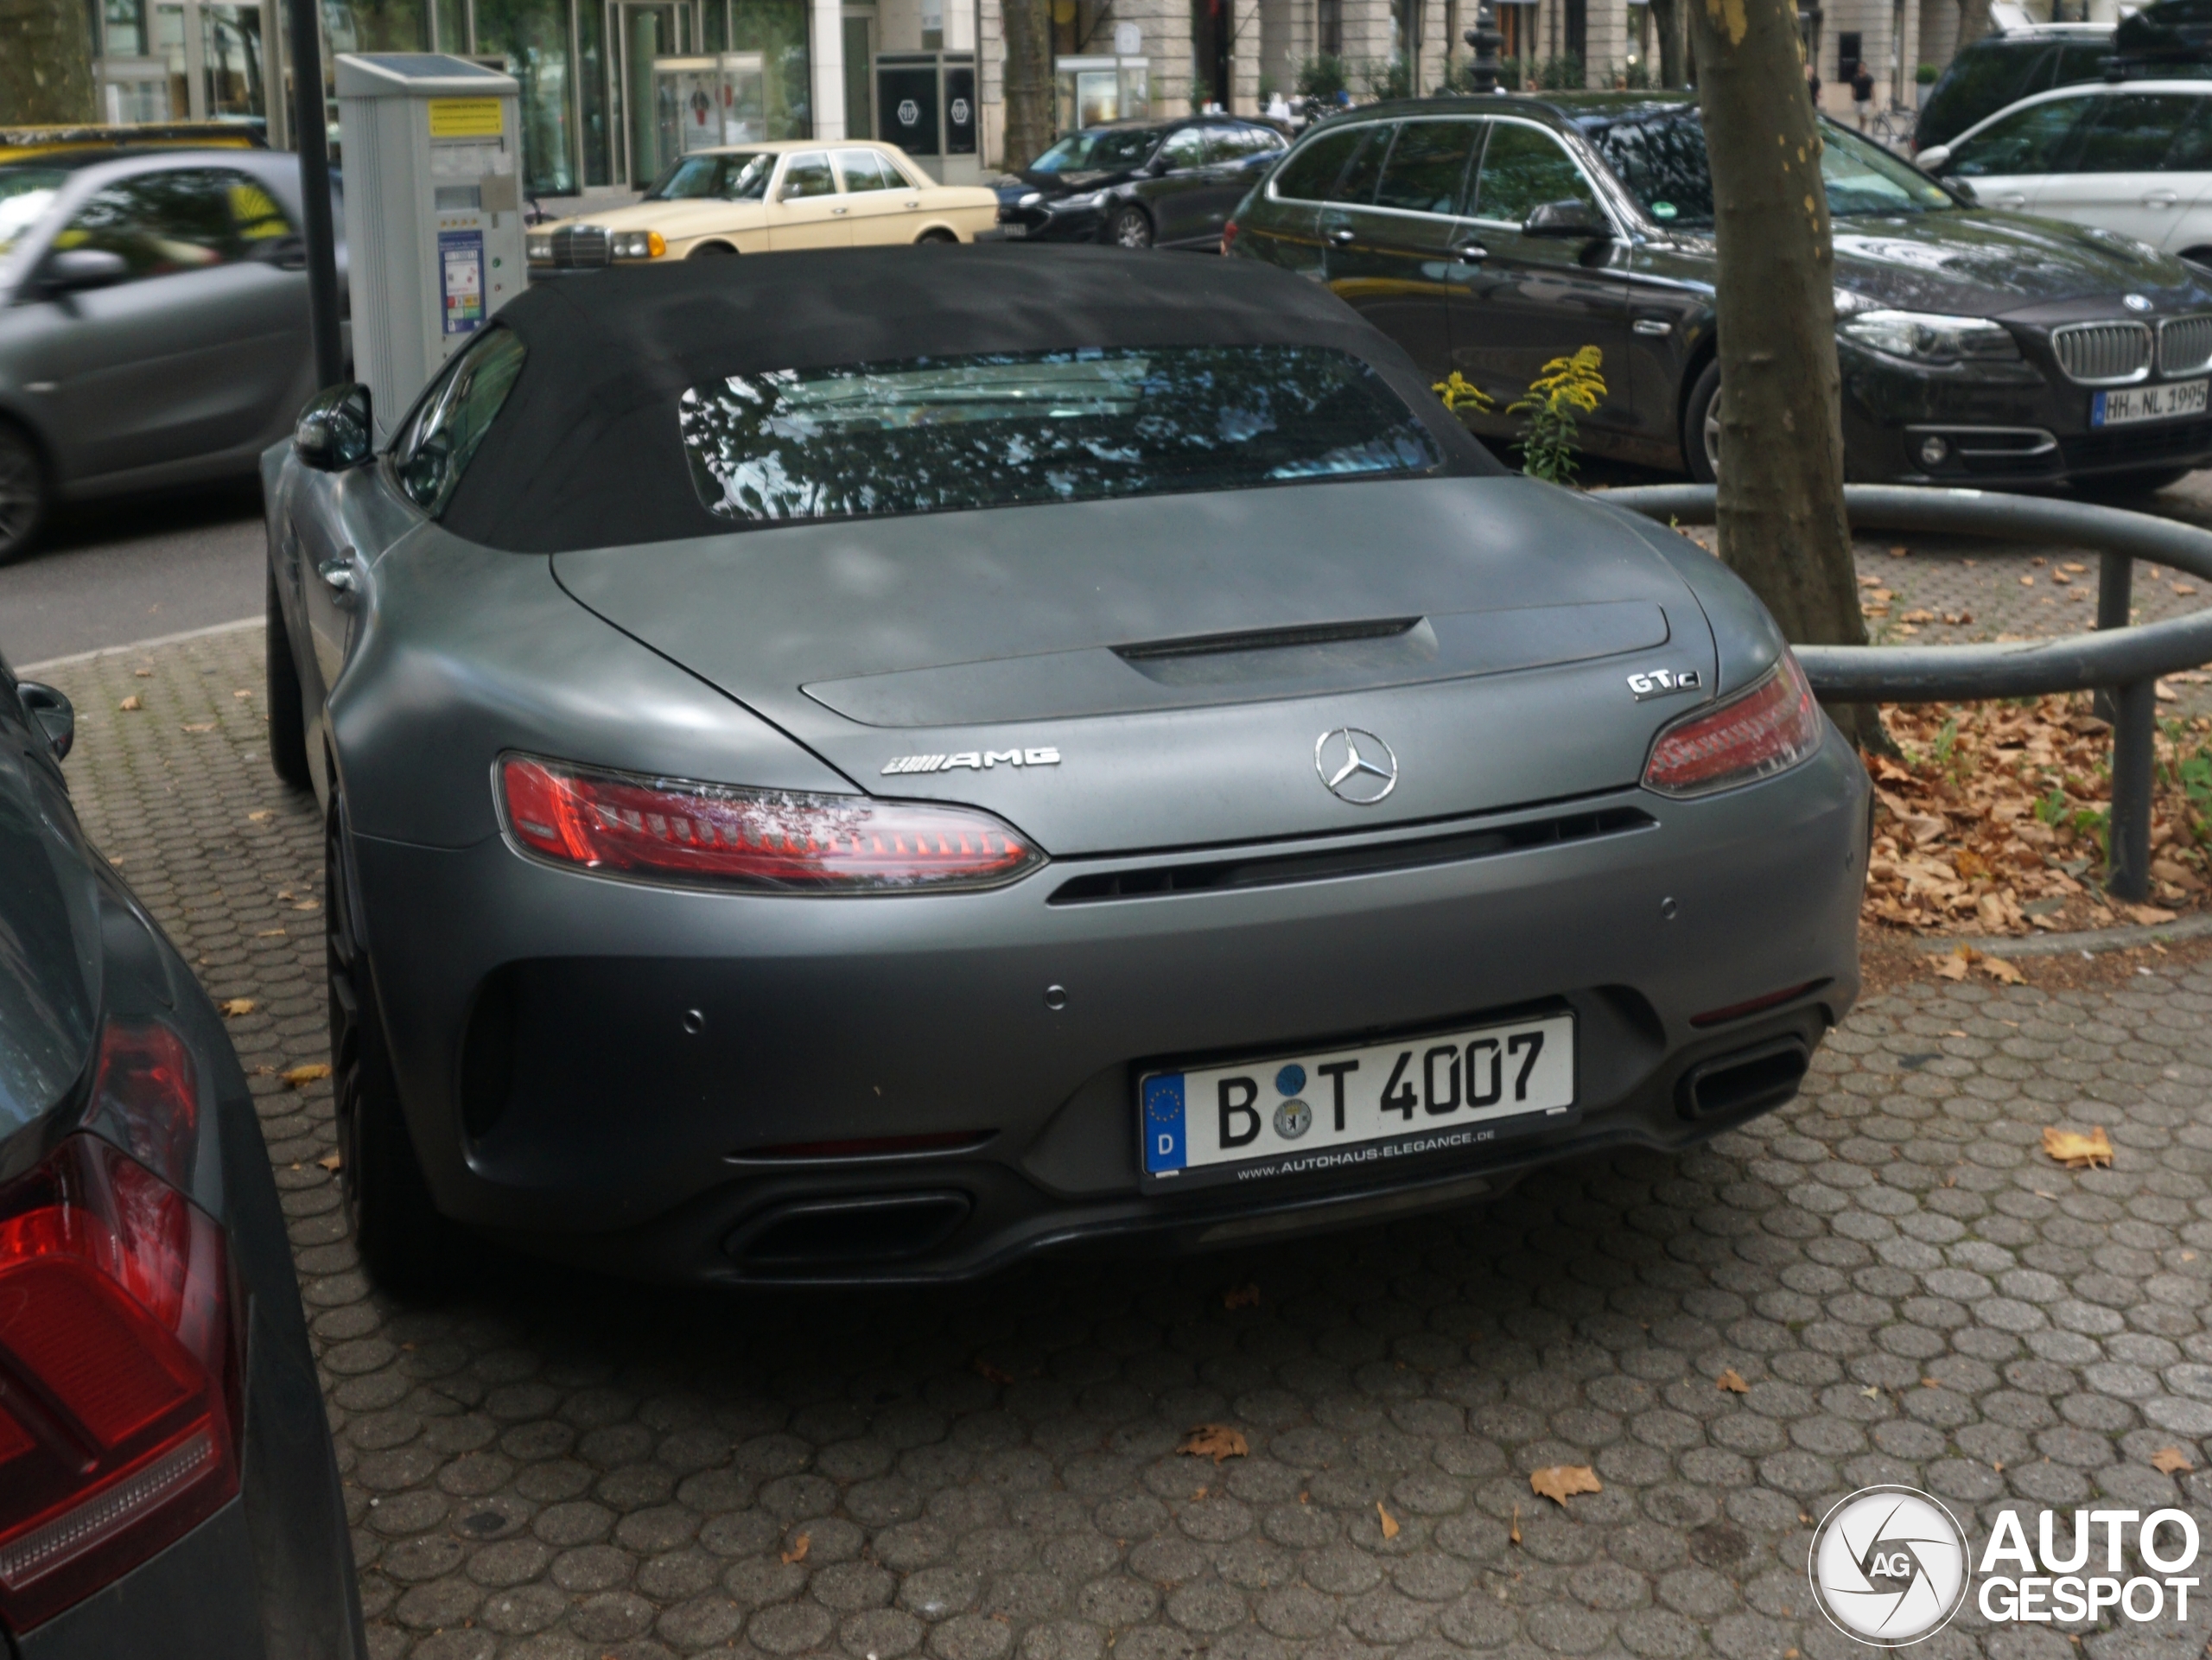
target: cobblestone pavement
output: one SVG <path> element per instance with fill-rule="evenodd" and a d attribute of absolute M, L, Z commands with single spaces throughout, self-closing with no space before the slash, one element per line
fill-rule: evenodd
<path fill-rule="evenodd" d="M 2212 1530 L 2212 1476 L 2161 1474 L 2152 1455 L 2175 1447 L 2201 1472 L 2212 1459 L 2211 970 L 2143 976 L 2122 993 L 1918 985 L 1866 1003 L 1827 1044 L 1797 1104 L 1685 1157 L 1610 1157 L 1535 1178 L 1495 1207 L 1227 1258 L 1034 1267 L 960 1294 L 747 1299 L 607 1284 L 484 1253 L 442 1307 L 400 1307 L 365 1287 L 340 1218 L 327 1083 L 287 1091 L 279 1072 L 323 1057 L 317 815 L 266 771 L 257 634 L 234 633 L 55 671 L 80 711 L 70 774 L 80 812 L 218 995 L 257 1001 L 232 1029 L 252 1078 L 292 1233 L 345 1479 L 375 1655 L 591 1660 L 716 1651 L 960 1660 L 1465 1655 L 1841 1660 L 1859 1652 L 1809 1606 L 1807 1520 L 1851 1488 L 1896 1480 L 1938 1493 L 1983 1537 L 1999 1508 L 2087 1504 L 2188 1508 Z M 1972 1609 L 1917 1653 L 2023 1660 L 2197 1653 L 2212 1628 L 2198 1596 L 2188 1626 L 1991 1627 Z M 2042 1124 L 2108 1127 L 2116 1167 L 2069 1173 L 2037 1150 Z M 1204 1421 L 1240 1428 L 1250 1455 L 1216 1464 L 1173 1453 L 1179 1435 Z M 1604 1487 L 1560 1506 L 1530 1493 L 1533 1468 L 1589 1463 Z"/>

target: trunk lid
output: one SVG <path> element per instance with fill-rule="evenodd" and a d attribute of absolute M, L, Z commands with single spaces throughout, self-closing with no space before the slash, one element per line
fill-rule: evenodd
<path fill-rule="evenodd" d="M 1714 684 L 1713 639 L 1688 588 L 1638 525 L 1582 498 L 1516 478 L 1346 483 L 792 526 L 690 542 L 555 556 L 557 580 L 582 604 L 776 723 L 872 793 L 967 802 L 1001 813 L 1055 855 L 1192 846 L 1438 818 L 1589 793 L 1635 783 L 1656 728 L 1700 701 L 1701 691 L 1637 702 L 1625 677 L 1664 668 Z M 1316 775 L 1319 741 L 1346 726 L 1379 737 L 1397 760 L 1397 784 L 1372 805 L 1351 805 Z"/>

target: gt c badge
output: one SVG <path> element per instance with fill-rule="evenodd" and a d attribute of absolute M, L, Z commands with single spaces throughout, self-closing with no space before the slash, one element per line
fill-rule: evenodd
<path fill-rule="evenodd" d="M 1627 677 L 1627 684 L 1636 702 L 1701 690 L 1701 677 L 1697 669 L 1666 670 L 1662 669 L 1631 674 Z"/>
<path fill-rule="evenodd" d="M 1002 765 L 1018 768 L 1057 766 L 1062 759 L 1057 747 L 1044 747 L 905 756 L 894 759 L 881 769 L 881 775 L 915 774 L 957 769 L 990 770 Z"/>

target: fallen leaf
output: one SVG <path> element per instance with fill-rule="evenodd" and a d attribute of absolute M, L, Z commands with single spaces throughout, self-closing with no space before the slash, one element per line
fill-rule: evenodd
<path fill-rule="evenodd" d="M 1960 947 L 1953 952 L 1930 957 L 1938 976 L 1952 982 L 1963 982 L 1967 976 L 1970 962 L 1967 948 Z"/>
<path fill-rule="evenodd" d="M 1255 1282 L 1225 1290 L 1223 1296 L 1224 1305 L 1226 1309 L 1257 1307 L 1261 1301 L 1261 1291 Z"/>
<path fill-rule="evenodd" d="M 334 1152 L 320 1158 L 315 1161 L 322 1168 L 334 1173 L 340 1169 L 342 1162 L 340 1154 Z"/>
<path fill-rule="evenodd" d="M 1522 1543 L 1522 1536 L 1518 1523 L 1518 1507 L 1517 1504 L 1513 1506 L 1511 1522 L 1509 1536 L 1510 1542 L 1517 1547 Z"/>
<path fill-rule="evenodd" d="M 2190 1473 L 2194 1472 L 2194 1466 L 2177 1447 L 2167 1447 L 2153 1453 L 2150 1460 L 2153 1467 L 2165 1474 Z"/>
<path fill-rule="evenodd" d="M 235 699 L 244 700 L 251 698 L 252 693 L 248 690 L 239 689 L 234 690 L 232 695 Z"/>
<path fill-rule="evenodd" d="M 187 733 L 200 734 L 210 732 L 215 729 L 215 723 L 212 722 L 182 724 L 181 729 Z"/>
<path fill-rule="evenodd" d="M 1179 1454 L 1195 1456 L 1211 1456 L 1217 1466 L 1230 1457 L 1243 1457 L 1249 1454 L 1249 1445 L 1243 1433 L 1230 1426 L 1209 1423 L 1198 1426 L 1185 1433 L 1175 1449 Z"/>
<path fill-rule="evenodd" d="M 273 812 L 270 810 L 255 810 L 246 815 L 251 822 L 258 823 L 265 823 L 273 818 Z"/>
<path fill-rule="evenodd" d="M 1993 1472 L 2002 1473 L 2005 1466 L 2002 1460 L 1995 1460 L 1993 1464 Z"/>
<path fill-rule="evenodd" d="M 2196 587 L 2193 582 L 2176 582 L 2171 584 L 2171 591 L 2177 595 L 2191 595 L 2197 591 Z"/>
<path fill-rule="evenodd" d="M 330 1076 L 332 1069 L 327 1063 L 313 1063 L 293 1067 L 282 1074 L 283 1080 L 289 1087 L 296 1090 Z"/>
<path fill-rule="evenodd" d="M 2044 1149 L 2048 1156 L 2072 1169 L 2094 1168 L 2100 1165 L 2111 1167 L 2114 1153 L 2104 1128 L 2096 1126 L 2087 1136 L 2076 1131 L 2046 1126 L 2043 1131 Z"/>
<path fill-rule="evenodd" d="M 1401 1530 L 1399 1524 L 1379 1500 L 1376 1505 L 1382 1536 L 1386 1542 L 1396 1537 Z"/>
<path fill-rule="evenodd" d="M 1749 1393 L 1749 1386 L 1733 1368 L 1724 1370 L 1716 1381 L 1716 1387 L 1722 1390 L 1740 1394 Z"/>
<path fill-rule="evenodd" d="M 780 1560 L 785 1565 L 795 1565 L 804 1561 L 810 1548 L 810 1534 L 802 1533 L 795 1541 L 791 1549 L 780 1553 Z"/>
<path fill-rule="evenodd" d="M 257 1006 L 255 1000 L 245 997 L 238 997 L 226 1000 L 219 1005 L 221 1013 L 226 1016 L 238 1016 L 251 1013 Z"/>
<path fill-rule="evenodd" d="M 140 668 L 133 671 L 135 677 L 152 677 L 154 671 L 147 668 Z"/>
<path fill-rule="evenodd" d="M 121 710 L 127 712 L 137 712 L 143 709 L 143 701 L 137 694 L 132 694 L 121 700 L 118 706 Z"/>
<path fill-rule="evenodd" d="M 974 1370 L 988 1381 L 1001 1386 L 1011 1385 L 1017 1380 L 1010 1374 L 980 1358 L 974 1364 Z"/>
<path fill-rule="evenodd" d="M 1564 1509 L 1567 1497 L 1580 1493 L 1596 1493 L 1603 1491 L 1601 1484 L 1590 1466 L 1553 1466 L 1538 1469 L 1530 1475 L 1530 1485 L 1536 1496 L 1551 1498 Z"/>
<path fill-rule="evenodd" d="M 1978 965 L 1993 979 L 2008 985 L 2024 983 L 2024 977 L 2021 970 L 2006 959 L 1984 956 Z"/>
<path fill-rule="evenodd" d="M 1869 1398 L 1878 1398 L 1881 1393 L 1878 1386 L 1869 1385 L 1860 1389 L 1859 1393 L 1864 1396 Z"/>
<path fill-rule="evenodd" d="M 1906 557 L 1910 550 L 1907 545 L 1893 545 L 1887 550 L 1890 557 L 1901 558 Z"/>
<path fill-rule="evenodd" d="M 257 931 L 257 938 L 286 937 L 289 931 L 282 927 Z"/>
<path fill-rule="evenodd" d="M 2149 905 L 2131 904 L 2122 907 L 2139 924 L 2149 925 L 2173 922 L 2177 918 L 2177 913 Z"/>
<path fill-rule="evenodd" d="M 2024 587 L 2035 587 L 2035 579 L 2031 576 L 2024 575 L 2019 577 L 2019 584 Z"/>
<path fill-rule="evenodd" d="M 1933 1377 L 1924 1377 L 1920 1380 L 1921 1387 L 1930 1389 L 1942 1388 L 1940 1382 Z"/>

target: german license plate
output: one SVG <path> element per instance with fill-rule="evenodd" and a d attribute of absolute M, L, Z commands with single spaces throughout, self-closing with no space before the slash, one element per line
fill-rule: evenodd
<path fill-rule="evenodd" d="M 1146 1185 L 1191 1186 L 1323 1171 L 1375 1168 L 1393 1159 L 1479 1146 L 1513 1133 L 1573 1121 L 1576 1084 L 1575 1021 L 1572 1014 L 1553 1014 L 1361 1046 L 1292 1054 L 1198 1070 L 1149 1072 L 1139 1080 L 1139 1115 Z"/>
<path fill-rule="evenodd" d="M 1027 238 L 1028 232 L 1028 226 L 1023 221 L 1002 221 L 998 227 L 1004 238 L 1012 239 Z"/>
<path fill-rule="evenodd" d="M 2212 382 L 2202 378 L 2190 381 L 2112 390 L 2093 395 L 2090 423 L 2094 429 L 2203 414 L 2208 409 L 2208 388 Z"/>

